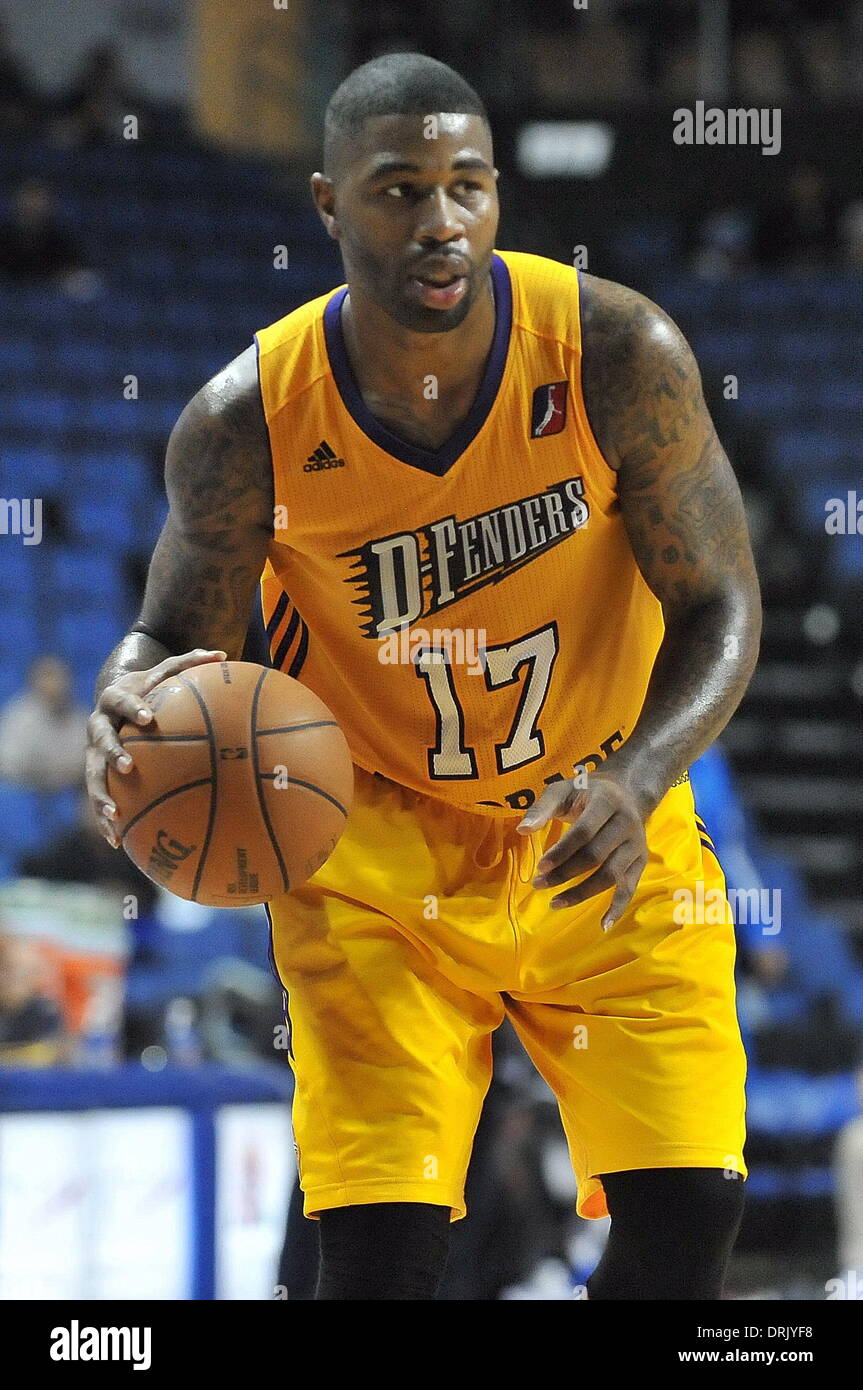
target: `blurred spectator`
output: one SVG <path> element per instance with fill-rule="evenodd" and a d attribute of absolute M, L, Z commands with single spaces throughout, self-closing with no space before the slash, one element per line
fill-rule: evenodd
<path fill-rule="evenodd" d="M 58 214 L 53 192 L 48 184 L 37 178 L 26 178 L 13 193 L 10 219 L 0 227 L 0 275 L 18 283 L 27 282 L 51 281 L 68 293 L 77 297 L 88 297 L 98 286 L 98 279 L 89 264 L 86 252 Z"/>
<path fill-rule="evenodd" d="M 271 971 L 266 971 L 246 961 L 222 956 L 212 961 L 202 970 L 199 1001 L 199 1030 L 202 1047 L 208 1059 L 239 1065 L 258 1059 L 273 1060 L 273 1029 L 280 1019 L 282 991 Z"/>
<path fill-rule="evenodd" d="M 837 200 L 829 189 L 825 174 L 813 165 L 799 164 L 792 169 L 784 195 L 762 215 L 756 236 L 756 253 L 759 264 L 766 268 L 810 271 L 828 268 L 836 262 L 839 240 L 839 209 Z"/>
<path fill-rule="evenodd" d="M 655 96 L 663 92 L 672 66 L 680 57 L 681 48 L 690 49 L 696 28 L 696 14 L 690 0 L 669 0 L 658 6 L 651 0 L 618 0 L 618 18 L 635 33 L 638 48 L 637 67 L 637 79 L 643 95 Z"/>
<path fill-rule="evenodd" d="M 431 16 L 426 13 L 428 7 L 421 1 L 409 9 L 390 0 L 368 0 L 361 6 L 347 6 L 348 34 L 348 58 L 350 67 L 357 66 L 385 52 L 418 50 L 430 52 L 438 56 Z"/>
<path fill-rule="evenodd" d="M 828 1072 L 846 1066 L 859 1047 L 863 974 L 857 968 L 839 923 L 817 912 L 809 900 L 801 875 L 789 861 L 768 854 L 761 845 L 720 744 L 713 744 L 691 768 L 691 780 L 697 808 L 713 840 L 737 911 L 736 928 L 742 971 L 738 994 L 739 1017 L 758 1061 L 764 1065 L 791 1066 L 814 1072 Z"/>
<path fill-rule="evenodd" d="M 863 1299 L 863 1290 L 857 1291 L 857 1283 L 863 1284 L 863 1068 L 858 1073 L 857 1081 L 861 1112 L 844 1127 L 838 1135 L 834 1156 L 834 1169 L 836 1185 L 836 1206 L 839 1266 L 839 1276 L 846 1279 L 850 1273 L 855 1281 L 855 1290 L 846 1292 L 846 1299 Z"/>
<path fill-rule="evenodd" d="M 743 32 L 735 31 L 733 46 L 734 91 L 741 102 L 785 103 L 793 99 L 795 92 L 809 92 L 810 86 L 808 71 L 801 63 L 796 46 L 784 44 L 782 34 L 759 25 Z"/>
<path fill-rule="evenodd" d="M 114 43 L 106 42 L 93 47 L 83 60 L 78 75 L 65 95 L 56 106 L 57 118 L 54 129 L 56 137 L 63 143 L 76 147 L 84 147 L 133 138 L 147 138 L 154 133 L 158 117 L 152 105 L 138 92 L 133 89 L 124 72 L 122 57 Z M 133 137 L 127 134 L 126 121 L 130 116 L 138 123 Z"/>
<path fill-rule="evenodd" d="M 0 713 L 0 778 L 40 791 L 53 792 L 81 785 L 83 781 L 87 712 L 73 701 L 70 669 L 59 657 L 47 655 L 39 658 L 32 664 L 28 677 L 28 689 L 11 700 Z"/>
<path fill-rule="evenodd" d="M 754 861 L 750 843 L 752 828 L 745 806 L 736 785 L 730 764 L 721 744 L 717 742 L 708 748 L 690 769 L 690 779 L 697 812 L 703 821 L 713 842 L 729 888 L 763 888 L 761 875 Z"/>
<path fill-rule="evenodd" d="M 841 221 L 841 259 L 844 266 L 852 271 L 860 271 L 863 267 L 863 199 L 856 199 L 846 208 Z"/>
<path fill-rule="evenodd" d="M 40 965 L 28 942 L 19 940 L 0 930 L 0 1066 L 48 1066 L 64 1059 L 67 1047 L 60 1006 L 43 991 L 40 982 Z"/>
<path fill-rule="evenodd" d="M 154 883 L 138 870 L 126 854 L 109 846 L 98 829 L 88 798 L 82 794 L 78 822 L 60 833 L 45 846 L 21 857 L 18 867 L 22 876 L 65 882 L 83 883 L 93 886 L 117 887 L 119 892 L 133 895 L 137 900 L 138 917 L 144 917 L 150 914 L 156 902 L 158 891 Z M 47 741 L 43 732 L 43 744 Z"/>
<path fill-rule="evenodd" d="M 697 245 L 692 257 L 692 267 L 696 274 L 708 279 L 719 279 L 743 272 L 751 266 L 753 229 L 751 215 L 742 208 L 726 206 L 709 214 L 700 224 L 697 234 Z"/>
<path fill-rule="evenodd" d="M 38 98 L 19 58 L 11 46 L 8 35 L 6 18 L 0 13 L 0 134 L 7 137 L 21 137 L 30 133 L 38 124 L 44 112 L 44 104 Z"/>
<path fill-rule="evenodd" d="M 571 108 L 574 103 L 602 106 L 630 100 L 637 80 L 635 46 L 630 34 L 603 14 L 591 10 L 580 12 L 564 6 L 559 7 L 557 15 L 533 6 L 521 36 L 520 75 L 528 75 L 530 105 L 537 112 L 559 113 Z M 539 27 L 539 16 L 547 27 Z"/>

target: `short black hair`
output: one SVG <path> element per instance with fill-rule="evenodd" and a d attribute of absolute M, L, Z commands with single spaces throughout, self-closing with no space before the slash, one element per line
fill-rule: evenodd
<path fill-rule="evenodd" d="M 393 52 L 370 60 L 350 73 L 333 94 L 326 109 L 324 125 L 324 170 L 329 176 L 335 167 L 337 150 L 344 140 L 357 135 L 366 119 L 374 116 L 447 112 L 478 115 L 490 126 L 486 108 L 474 88 L 456 71 L 442 62 L 417 52 Z"/>

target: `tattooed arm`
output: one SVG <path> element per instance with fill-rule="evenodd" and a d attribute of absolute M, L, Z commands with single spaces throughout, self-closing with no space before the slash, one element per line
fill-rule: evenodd
<path fill-rule="evenodd" d="M 170 652 L 181 652 L 196 644 L 222 647 L 233 660 L 242 652 L 253 594 L 261 575 L 273 529 L 273 487 L 268 440 L 257 378 L 254 348 L 250 348 L 194 396 L 178 420 L 168 444 L 165 475 L 170 511 L 152 558 L 140 618 L 131 631 L 157 640 Z"/>
<path fill-rule="evenodd" d="M 665 628 L 640 716 L 628 739 L 589 778 L 586 790 L 572 783 L 552 784 L 522 820 L 521 829 L 532 830 L 553 817 L 575 822 L 540 862 L 536 887 L 556 886 L 594 869 L 589 878 L 551 901 L 554 907 L 570 906 L 609 889 L 615 890 L 602 925 L 611 926 L 632 896 L 648 856 L 643 824 L 672 784 L 717 737 L 739 704 L 755 666 L 760 638 L 760 597 L 739 489 L 706 408 L 695 358 L 678 329 L 661 310 L 633 290 L 589 276 L 582 276 L 583 390 L 591 427 L 605 459 L 617 473 L 621 513 L 639 570 L 662 606 Z"/>
<path fill-rule="evenodd" d="M 671 320 L 651 302 L 623 286 L 584 276 L 586 288 L 583 312 L 585 399 L 594 434 L 607 461 L 617 470 L 621 512 L 639 569 L 661 604 L 666 628 L 641 715 L 630 737 L 614 757 L 615 771 L 625 772 L 648 814 L 670 786 L 720 734 L 744 695 L 757 658 L 761 625 L 760 597 L 743 506 L 736 480 L 705 406 L 698 368 L 688 344 Z"/>
<path fill-rule="evenodd" d="M 143 724 L 151 717 L 145 695 L 164 678 L 203 661 L 241 656 L 254 592 L 262 572 L 273 527 L 273 483 L 267 431 L 260 397 L 254 348 L 249 348 L 198 392 L 180 416 L 168 443 L 165 475 L 170 511 L 152 556 L 140 618 L 104 663 L 96 685 L 96 707 L 90 717 L 87 762 L 88 789 L 103 832 L 112 844 L 116 839 L 109 823 L 114 807 L 107 793 L 105 773 L 108 761 L 124 773 L 132 766 L 115 733 L 125 718 Z"/>

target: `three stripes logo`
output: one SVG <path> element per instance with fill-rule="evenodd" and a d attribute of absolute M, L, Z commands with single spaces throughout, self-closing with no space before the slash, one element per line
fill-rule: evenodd
<path fill-rule="evenodd" d="M 265 627 L 273 668 L 284 671 L 293 678 L 298 678 L 306 658 L 309 644 L 309 634 L 307 626 L 287 595 L 283 590 Z"/>
<path fill-rule="evenodd" d="M 696 813 L 695 818 L 701 844 L 710 850 L 715 857 L 717 857 L 717 853 L 711 837 L 704 822 L 700 816 Z"/>
<path fill-rule="evenodd" d="M 565 428 L 568 381 L 543 384 L 534 391 L 532 401 L 531 426 L 531 438 L 545 437 L 559 433 Z"/>
<path fill-rule="evenodd" d="M 322 440 L 319 445 L 308 458 L 303 471 L 309 472 L 341 467 L 345 466 L 345 460 L 337 456 L 326 440 Z"/>

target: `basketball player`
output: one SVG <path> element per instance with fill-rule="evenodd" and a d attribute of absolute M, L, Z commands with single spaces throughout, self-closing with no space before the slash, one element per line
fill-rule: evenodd
<path fill-rule="evenodd" d="M 588 1286 L 590 1299 L 717 1299 L 742 1208 L 745 1063 L 735 1014 L 733 926 L 679 905 L 709 901 L 724 879 L 694 805 L 686 769 L 718 736 L 742 697 L 757 658 L 759 595 L 739 491 L 704 404 L 695 360 L 676 326 L 642 295 L 541 257 L 495 250 L 498 200 L 490 127 L 480 98 L 453 70 L 425 56 L 396 53 L 357 68 L 331 98 L 325 122 L 324 170 L 310 180 L 321 222 L 340 246 L 347 284 L 257 333 L 255 342 L 192 399 L 172 432 L 165 465 L 170 514 L 153 555 L 140 620 L 105 662 L 90 723 L 89 787 L 106 836 L 116 844 L 105 766 L 128 767 L 116 733 L 122 719 L 148 720 L 147 692 L 168 673 L 242 651 L 250 600 L 260 580 L 273 664 L 316 690 L 343 726 L 356 764 L 356 800 L 333 856 L 304 886 L 270 904 L 275 962 L 288 995 L 296 1085 L 294 1119 L 305 1214 L 321 1221 L 321 1299 L 432 1299 L 445 1263 L 449 1222 L 464 1216 L 463 1180 L 490 1070 L 491 1035 L 507 1015 L 560 1105 L 584 1217 L 612 1216 L 608 1247 Z"/>

